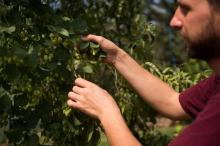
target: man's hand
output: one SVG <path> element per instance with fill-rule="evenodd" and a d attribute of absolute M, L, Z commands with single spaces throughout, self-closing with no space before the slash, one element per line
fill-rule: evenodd
<path fill-rule="evenodd" d="M 68 98 L 67 104 L 72 108 L 78 109 L 79 110 L 91 116 L 99 119 L 100 121 L 102 117 L 102 116 L 109 115 L 113 115 L 119 112 L 121 112 L 120 111 L 116 103 L 112 97 L 112 96 L 108 94 L 109 93 L 95 84 L 81 78 L 77 78 L 75 81 L 75 86 L 71 89 L 73 90 L 68 93 Z"/>
<path fill-rule="evenodd" d="M 96 43 L 100 45 L 101 49 L 107 54 L 106 61 L 106 62 L 114 64 L 114 63 L 123 51 L 115 44 L 111 41 L 101 36 L 98 36 L 90 34 L 82 38 L 83 41 L 91 41 Z"/>

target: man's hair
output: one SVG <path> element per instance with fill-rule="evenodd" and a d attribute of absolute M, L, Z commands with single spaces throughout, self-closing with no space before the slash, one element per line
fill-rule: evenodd
<path fill-rule="evenodd" d="M 220 0 L 208 0 L 209 3 L 211 7 L 215 10 L 220 11 Z"/>

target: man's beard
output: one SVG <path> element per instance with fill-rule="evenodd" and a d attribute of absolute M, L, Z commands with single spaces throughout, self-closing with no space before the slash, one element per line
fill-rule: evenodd
<path fill-rule="evenodd" d="M 203 29 L 202 33 L 200 34 L 198 39 L 194 41 L 190 40 L 187 41 L 188 52 L 188 56 L 192 58 L 199 59 L 207 61 L 218 58 L 220 57 L 220 34 L 218 34 L 219 32 L 217 32 L 214 28 L 214 23 L 207 25 L 207 27 Z"/>

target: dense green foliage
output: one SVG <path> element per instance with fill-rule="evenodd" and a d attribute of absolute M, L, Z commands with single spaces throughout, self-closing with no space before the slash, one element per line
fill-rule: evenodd
<path fill-rule="evenodd" d="M 71 110 L 66 106 L 67 94 L 72 87 L 74 79 L 79 76 L 96 83 L 110 92 L 115 97 L 128 124 L 135 136 L 145 145 L 159 146 L 164 145 L 169 141 L 171 137 L 164 136 L 158 132 L 152 132 L 145 122 L 155 122 L 155 118 L 156 112 L 144 103 L 141 99 L 115 70 L 112 66 L 102 63 L 103 55 L 98 45 L 91 43 L 83 43 L 79 36 L 91 33 L 102 35 L 112 40 L 127 51 L 131 55 L 142 65 L 158 76 L 179 91 L 183 90 L 190 86 L 199 80 L 204 74 L 191 75 L 178 69 L 158 67 L 151 63 L 152 59 L 152 42 L 155 40 L 158 33 L 156 27 L 148 22 L 143 10 L 149 5 L 142 0 L 125 0 L 103 1 L 95 0 L 90 1 L 74 0 L 1 0 L 0 3 L 0 143 L 4 141 L 7 137 L 11 145 L 31 146 L 44 145 L 48 145 L 67 146 L 71 145 L 78 146 L 96 146 L 100 138 L 100 133 L 102 129 L 99 122 L 77 111 Z"/>

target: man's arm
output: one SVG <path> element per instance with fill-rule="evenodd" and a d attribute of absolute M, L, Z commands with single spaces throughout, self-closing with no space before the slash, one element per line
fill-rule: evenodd
<path fill-rule="evenodd" d="M 183 109 L 179 101 L 179 93 L 177 92 L 173 89 L 167 84 L 162 81 L 143 68 L 123 50 L 117 46 L 112 42 L 104 38 L 104 37 L 92 35 L 87 36 L 82 39 L 86 41 L 91 41 L 95 42 L 99 44 L 103 50 L 103 51 L 107 53 L 107 59 L 106 57 L 107 62 L 112 63 L 114 66 L 120 73 L 133 87 L 144 100 L 148 103 L 154 108 L 166 116 L 172 119 L 184 119 L 189 118 L 189 117 Z"/>
<path fill-rule="evenodd" d="M 134 137 L 129 129 L 126 124 L 121 114 L 119 113 L 117 114 L 111 115 L 113 116 L 109 118 L 109 114 L 108 116 L 107 114 L 100 119 L 101 123 L 102 123 L 105 134 L 108 140 L 110 146 L 141 146 L 140 142 Z"/>
<path fill-rule="evenodd" d="M 110 146 L 141 146 L 141 145 L 138 141 L 132 134 L 128 128 L 120 112 L 120 110 L 111 95 L 110 95 L 104 90 L 98 86 L 86 80 L 79 78 L 75 80 L 75 85 L 68 95 L 69 98 L 67 102 L 68 106 L 79 110 L 87 114 L 100 120 L 103 127 Z"/>
<path fill-rule="evenodd" d="M 153 75 L 145 69 L 142 67 L 132 58 L 125 52 L 122 50 L 120 50 L 116 59 L 113 64 L 114 66 L 120 73 L 133 87 L 144 100 L 151 106 L 166 116 L 172 119 L 182 119 L 189 118 L 189 117 L 185 112 L 180 104 L 179 99 L 179 93 L 177 92 L 166 83 L 161 80 L 157 77 Z"/>

